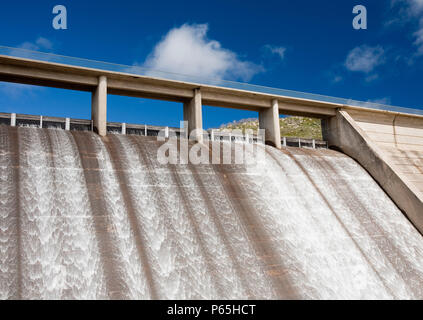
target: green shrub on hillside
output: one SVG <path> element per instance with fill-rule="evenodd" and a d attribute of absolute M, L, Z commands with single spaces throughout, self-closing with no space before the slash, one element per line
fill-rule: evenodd
<path fill-rule="evenodd" d="M 320 119 L 301 117 L 294 116 L 292 117 L 286 117 L 280 119 L 281 132 L 281 136 L 290 137 L 295 137 L 307 139 L 313 139 L 322 140 L 322 134 L 321 123 Z M 223 125 L 218 130 L 225 131 L 231 131 L 236 129 L 245 132 L 245 130 L 250 129 L 256 133 L 258 128 L 258 119 L 244 119 L 236 122 Z"/>

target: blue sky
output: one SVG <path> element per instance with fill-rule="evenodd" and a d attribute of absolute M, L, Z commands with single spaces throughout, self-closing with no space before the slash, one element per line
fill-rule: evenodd
<path fill-rule="evenodd" d="M 172 72 L 200 74 L 209 77 L 242 81 L 267 86 L 366 101 L 375 101 L 404 107 L 423 108 L 423 0 L 289 1 L 167 1 L 63 1 L 22 1 L 2 1 L 0 16 L 0 45 L 26 48 L 72 56 L 131 65 L 135 64 Z M 0 83 L 0 112 L 9 112 L 90 118 L 90 94 L 56 89 L 21 86 Z M 179 104 L 141 99 L 109 96 L 109 121 L 178 126 L 183 107 Z M 215 127 L 234 120 L 256 116 L 256 113 L 227 109 L 204 107 L 204 127 Z M 368 30 L 356 30 L 352 28 L 353 7 L 359 4 L 366 6 L 368 13 Z M 52 8 L 57 4 L 66 5 L 68 18 L 68 30 L 54 30 Z"/>

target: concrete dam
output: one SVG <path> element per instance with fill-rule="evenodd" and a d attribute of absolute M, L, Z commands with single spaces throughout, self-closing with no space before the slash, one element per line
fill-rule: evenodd
<path fill-rule="evenodd" d="M 17 57 L 21 49 L 0 47 L 0 81 L 91 92 L 91 120 L 0 114 L 0 299 L 423 299 L 423 111 L 376 105 L 343 99 L 229 82 L 186 82 L 179 79 L 149 77 L 127 66 L 26 51 Z M 184 126 L 173 139 L 167 126 L 163 138 L 159 128 L 107 122 L 107 95 L 118 95 L 171 101 L 183 108 Z M 214 133 L 203 130 L 203 105 L 257 111 L 262 136 L 229 137 L 227 141 L 216 141 Z M 321 118 L 325 149 L 315 149 L 316 141 L 311 141 L 312 148 L 292 148 L 280 134 L 280 114 Z M 182 159 L 189 148 L 189 157 L 200 155 L 211 161 L 163 162 L 159 154 Z M 245 161 L 236 161 L 241 148 Z M 36 59 L 28 59 L 29 52 Z"/>
<path fill-rule="evenodd" d="M 339 152 L 325 149 L 275 148 L 262 145 L 266 156 L 257 163 L 238 165 L 163 165 L 157 162 L 157 150 L 163 143 L 152 137 L 113 135 L 102 137 L 90 132 L 82 132 L 5 126 L 0 125 L 0 299 L 378 299 L 423 299 L 423 238 L 420 234 L 371 176 L 355 161 Z M 226 143 L 208 142 L 220 146 Z"/>

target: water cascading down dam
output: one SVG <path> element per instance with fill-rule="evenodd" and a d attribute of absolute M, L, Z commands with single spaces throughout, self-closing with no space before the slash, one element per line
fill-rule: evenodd
<path fill-rule="evenodd" d="M 423 299 L 423 239 L 421 235 L 367 172 L 352 159 L 338 152 L 325 149 L 275 148 L 263 145 L 265 157 L 256 163 L 236 164 L 183 165 L 159 164 L 156 153 L 162 143 L 151 137 L 112 135 L 102 137 L 90 132 L 82 132 L 5 126 L 0 125 L 0 299 L 312 299 L 394 299 Z M 220 142 L 207 142 L 221 146 Z"/>
<path fill-rule="evenodd" d="M 91 120 L 74 120 L 0 113 L 0 299 L 423 299 L 423 113 L 418 110 L 370 105 L 343 99 L 319 96 L 229 82 L 185 82 L 180 79 L 148 77 L 124 66 L 41 53 L 0 46 L 0 81 L 92 92 Z M 131 128 L 107 121 L 107 98 L 109 94 L 174 101 L 183 106 L 183 115 L 188 124 L 179 131 L 179 139 L 172 139 L 167 127 L 163 139 L 148 136 L 147 126 Z M 247 143 L 208 140 L 203 129 L 202 105 L 254 111 L 258 113 L 260 129 L 264 129 L 264 145 L 248 136 Z M 285 147 L 280 135 L 280 114 L 321 118 L 324 141 L 334 150 Z M 159 156 L 165 145 L 173 148 L 167 155 L 182 159 L 187 149 L 201 151 L 212 160 L 208 163 L 191 161 L 163 162 Z M 243 148 L 246 161 L 236 161 L 239 148 Z M 187 132 L 195 132 L 188 148 Z M 142 130 L 145 136 L 133 134 Z"/>

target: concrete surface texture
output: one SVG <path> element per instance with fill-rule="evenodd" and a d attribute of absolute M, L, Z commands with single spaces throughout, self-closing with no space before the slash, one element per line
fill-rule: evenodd
<path fill-rule="evenodd" d="M 202 106 L 201 89 L 194 89 L 194 96 L 189 102 L 185 102 L 183 106 L 183 113 L 184 119 L 188 124 L 188 128 L 187 135 L 193 135 L 195 140 L 201 142 L 203 141 L 203 131 L 202 133 L 203 128 L 202 115 Z"/>
<path fill-rule="evenodd" d="M 379 114 L 375 115 L 364 111 L 349 111 L 349 113 L 363 131 L 386 153 L 393 165 L 397 167 L 399 172 L 403 178 L 417 187 L 421 194 L 423 191 L 423 118 L 414 117 L 398 114 Z"/>
<path fill-rule="evenodd" d="M 423 298 L 423 238 L 369 174 L 355 160 L 335 151 L 264 147 L 266 156 L 260 162 L 241 165 L 160 165 L 157 160 L 157 151 L 162 143 L 151 137 L 112 135 L 101 137 L 93 133 L 3 126 L 0 130 L 0 299 L 200 299 L 263 298 L 312 299 Z"/>
<path fill-rule="evenodd" d="M 105 136 L 107 133 L 107 78 L 104 76 L 100 76 L 98 80 L 98 85 L 92 94 L 92 117 L 94 129 L 100 136 Z"/>
<path fill-rule="evenodd" d="M 274 99 L 272 103 L 272 108 L 259 111 L 259 128 L 265 130 L 265 143 L 271 145 L 277 148 L 281 148 L 281 138 L 280 129 L 279 112 L 278 101 Z"/>

